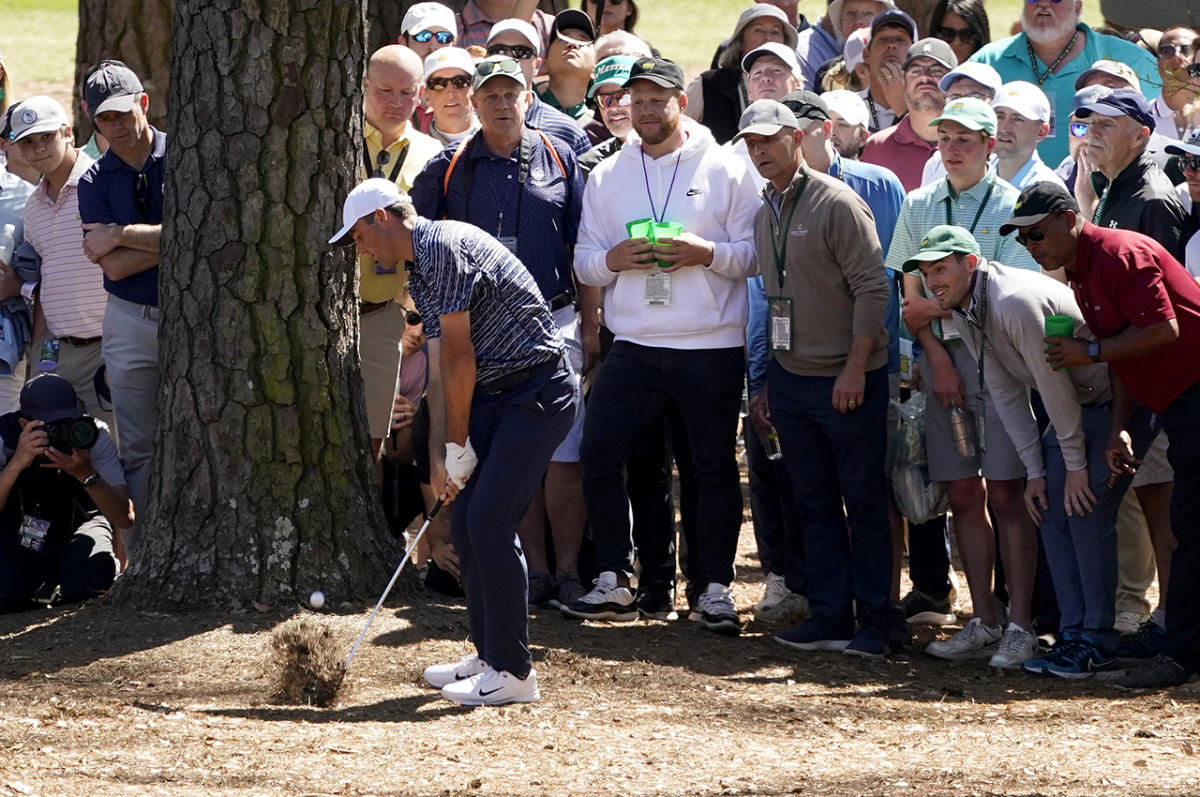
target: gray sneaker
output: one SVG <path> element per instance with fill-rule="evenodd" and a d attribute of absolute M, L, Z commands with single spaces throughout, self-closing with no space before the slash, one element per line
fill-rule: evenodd
<path fill-rule="evenodd" d="M 553 578 L 547 573 L 530 572 L 528 578 L 529 583 L 528 592 L 528 606 L 532 609 L 546 605 L 555 595 L 555 587 Z"/>
<path fill-rule="evenodd" d="M 548 605 L 554 608 L 560 609 L 564 606 L 569 606 L 587 593 L 583 587 L 577 572 L 569 571 L 559 575 L 555 581 L 554 596 L 549 599 Z"/>

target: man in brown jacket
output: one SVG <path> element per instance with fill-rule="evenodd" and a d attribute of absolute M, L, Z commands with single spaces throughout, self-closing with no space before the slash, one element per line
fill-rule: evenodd
<path fill-rule="evenodd" d="M 872 658 L 882 657 L 886 646 L 886 611 L 891 578 L 891 546 L 884 473 L 888 389 L 885 315 L 889 296 L 881 248 L 867 203 L 839 180 L 807 168 L 801 148 L 803 136 L 792 111 L 772 100 L 759 100 L 746 109 L 739 127 L 757 171 L 768 180 L 755 226 L 755 243 L 768 298 L 767 341 L 770 357 L 766 387 L 754 400 L 750 411 L 761 432 L 776 426 L 803 529 L 809 579 L 810 620 L 775 637 L 782 644 L 805 651 L 832 650 Z"/>

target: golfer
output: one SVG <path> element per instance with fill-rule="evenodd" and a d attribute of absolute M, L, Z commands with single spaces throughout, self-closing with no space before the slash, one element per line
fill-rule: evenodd
<path fill-rule="evenodd" d="M 418 217 L 409 199 L 390 181 L 376 178 L 364 181 L 349 194 L 343 207 L 343 226 L 329 243 L 339 245 L 355 242 L 358 252 L 409 271 L 409 289 L 430 341 L 430 367 L 440 369 L 444 400 L 431 395 L 431 485 L 443 485 L 443 499 L 454 502 L 451 534 L 459 559 L 475 653 L 453 663 L 426 668 L 425 679 L 448 699 L 467 706 L 537 701 L 540 696 L 528 646 L 527 570 L 516 535 L 517 524 L 531 501 L 553 453 L 570 428 L 579 400 L 578 378 L 564 359 L 564 343 L 535 281 L 520 261 L 495 239 L 472 225 L 454 221 L 431 221 Z"/>

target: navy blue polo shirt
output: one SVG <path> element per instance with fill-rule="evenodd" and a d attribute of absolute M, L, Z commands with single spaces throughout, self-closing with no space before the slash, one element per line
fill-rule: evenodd
<path fill-rule="evenodd" d="M 476 358 L 476 382 L 485 382 L 508 373 L 552 361 L 563 354 L 564 345 L 555 322 L 531 275 L 516 257 L 492 237 L 472 225 L 457 221 L 432 221 L 418 217 L 412 231 L 414 261 L 406 266 L 410 271 L 408 286 L 429 338 L 441 338 L 440 317 L 465 310 L 470 314 L 470 337 Z"/>
<path fill-rule="evenodd" d="M 562 166 L 554 158 L 541 135 L 527 127 L 523 136 L 523 145 L 529 152 L 528 172 L 524 184 L 520 184 L 521 145 L 509 157 L 494 156 L 485 145 L 481 134 L 474 135 L 452 172 L 447 193 L 443 194 L 444 177 L 458 145 L 452 145 L 433 158 L 414 182 L 411 197 L 419 215 L 429 219 L 451 219 L 468 222 L 497 238 L 516 237 L 516 254 L 535 279 L 544 299 L 548 301 L 571 289 L 571 266 L 581 213 L 584 183 L 574 153 L 562 142 L 550 137 Z"/>
<path fill-rule="evenodd" d="M 80 222 L 128 225 L 133 224 L 161 225 L 163 217 L 163 194 L 166 135 L 152 127 L 153 143 L 151 153 L 141 170 L 135 169 L 110 150 L 94 163 L 80 180 L 78 190 Z M 104 276 L 104 287 L 112 295 L 138 304 L 158 306 L 158 265 L 144 271 L 116 281 Z"/>

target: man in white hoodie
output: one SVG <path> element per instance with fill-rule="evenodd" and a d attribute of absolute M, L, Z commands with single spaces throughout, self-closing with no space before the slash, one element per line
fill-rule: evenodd
<path fill-rule="evenodd" d="M 698 489 L 697 526 L 700 572 L 691 574 L 701 590 L 693 617 L 710 630 L 737 634 L 741 628 L 729 588 L 743 509 L 734 451 L 744 371 L 745 325 L 748 317 L 746 278 L 756 273 L 752 225 L 759 201 L 742 161 L 717 145 L 707 129 L 682 118 L 687 105 L 682 70 L 668 59 L 644 58 L 633 64 L 628 82 L 634 131 L 618 154 L 596 166 L 585 191 L 581 228 L 575 251 L 575 270 L 580 282 L 605 287 L 604 318 L 616 341 L 592 389 L 581 452 L 585 499 L 595 538 L 598 576 L 594 590 L 562 610 L 568 617 L 632 621 L 638 615 L 630 582 L 633 558 L 628 500 L 621 474 L 633 440 L 670 405 L 684 418 Z M 627 224 L 640 221 L 658 225 L 657 244 L 641 231 L 627 230 Z M 672 221 L 682 227 L 678 232 L 665 228 Z"/>

